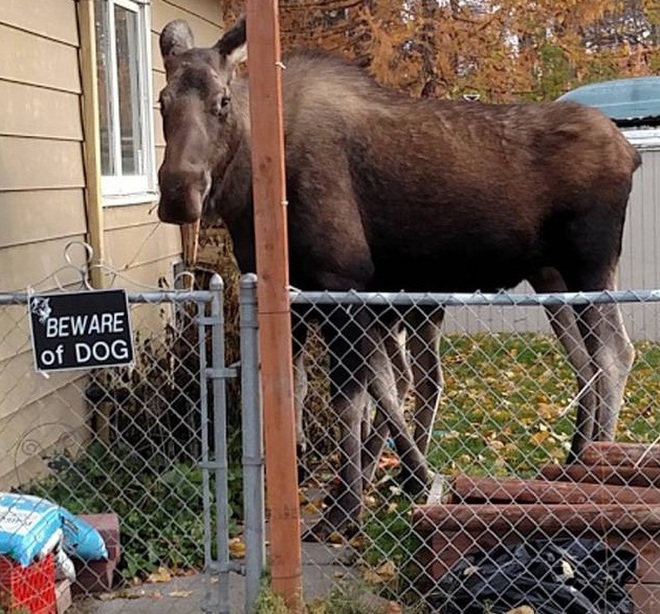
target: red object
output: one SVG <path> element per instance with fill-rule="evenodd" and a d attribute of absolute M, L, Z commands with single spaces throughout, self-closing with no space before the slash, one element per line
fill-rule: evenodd
<path fill-rule="evenodd" d="M 120 558 L 120 538 L 119 519 L 115 513 L 103 514 L 79 515 L 80 519 L 84 520 L 99 532 L 105 543 L 108 553 L 108 560 L 84 561 L 74 558 L 74 563 L 76 567 L 76 579 L 71 588 L 74 595 L 84 594 L 88 595 L 93 593 L 106 592 L 112 590 L 113 578 L 115 570 Z"/>
<path fill-rule="evenodd" d="M 42 560 L 25 567 L 4 556 L 0 556 L 0 608 L 11 613 L 18 610 L 26 610 L 33 614 L 56 614 L 57 610 L 55 586 L 55 566 L 53 554 L 49 554 Z"/>

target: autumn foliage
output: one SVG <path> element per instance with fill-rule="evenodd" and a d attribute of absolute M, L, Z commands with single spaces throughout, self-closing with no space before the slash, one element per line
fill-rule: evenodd
<path fill-rule="evenodd" d="M 280 0 L 280 13 L 283 48 L 320 47 L 337 51 L 367 67 L 379 82 L 417 96 L 452 98 L 475 94 L 488 101 L 550 100 L 581 84 L 622 77 L 660 73 L 660 0 Z M 226 2 L 226 15 L 229 19 L 242 8 L 239 2 Z"/>

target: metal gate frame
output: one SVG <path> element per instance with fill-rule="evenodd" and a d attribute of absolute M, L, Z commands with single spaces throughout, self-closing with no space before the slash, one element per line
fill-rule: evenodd
<path fill-rule="evenodd" d="M 128 304 L 170 304 L 175 308 L 188 304 L 196 305 L 195 321 L 198 328 L 199 376 L 200 391 L 199 408 L 201 423 L 201 455 L 204 543 L 204 592 L 200 606 L 202 611 L 209 614 L 229 614 L 231 610 L 229 583 L 230 574 L 234 572 L 245 576 L 245 612 L 254 612 L 265 564 L 264 465 L 261 410 L 259 391 L 256 295 L 256 278 L 248 276 L 241 280 L 241 363 L 227 367 L 225 363 L 225 331 L 223 295 L 224 287 L 221 277 L 215 273 L 210 281 L 209 290 L 186 290 L 127 292 Z M 241 377 L 242 401 L 242 463 L 244 498 L 244 535 L 246 555 L 243 563 L 231 559 L 229 549 L 228 484 L 226 379 Z M 14 305 L 28 305 L 30 293 L 0 293 L 0 307 Z M 81 270 L 81 289 L 92 291 L 86 283 L 85 272 Z M 212 445 L 209 445 L 209 427 L 214 424 Z M 210 331 L 210 357 L 207 351 L 207 335 Z M 211 508 L 213 498 L 215 502 L 215 523 Z M 209 401 L 209 388 L 213 395 Z M 217 554 L 213 557 L 213 544 Z"/>

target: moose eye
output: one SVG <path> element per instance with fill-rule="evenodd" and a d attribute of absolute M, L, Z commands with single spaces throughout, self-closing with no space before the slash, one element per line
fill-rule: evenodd
<path fill-rule="evenodd" d="M 231 100 L 230 96 L 226 95 L 222 95 L 217 98 L 212 105 L 211 110 L 212 114 L 219 117 L 223 116 L 227 113 Z"/>

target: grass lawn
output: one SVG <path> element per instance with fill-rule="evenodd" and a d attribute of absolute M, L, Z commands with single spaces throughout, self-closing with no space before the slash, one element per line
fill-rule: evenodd
<path fill-rule="evenodd" d="M 441 350 L 445 380 L 445 387 L 429 453 L 429 462 L 442 473 L 468 472 L 474 475 L 515 475 L 523 477 L 533 474 L 542 463 L 564 460 L 572 435 L 576 412 L 572 402 L 576 392 L 576 385 L 571 370 L 557 341 L 550 336 L 506 333 L 466 336 L 446 336 L 443 340 Z M 654 407 L 660 392 L 660 345 L 646 342 L 636 344 L 637 356 L 626 389 L 624 406 L 620 418 L 617 439 L 621 441 L 652 442 L 660 437 Z"/>

